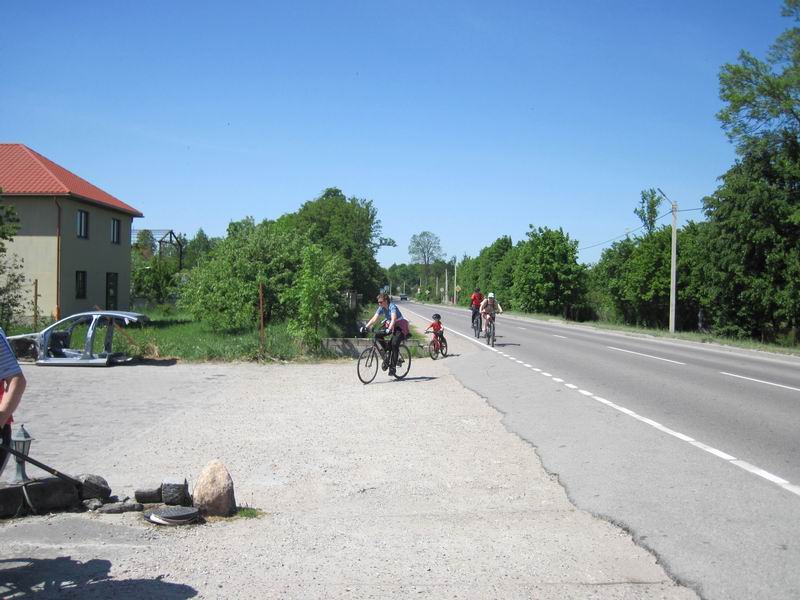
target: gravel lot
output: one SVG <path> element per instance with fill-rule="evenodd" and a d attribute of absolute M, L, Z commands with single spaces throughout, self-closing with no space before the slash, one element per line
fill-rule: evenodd
<path fill-rule="evenodd" d="M 501 415 L 450 375 L 446 364 L 475 349 L 453 338 L 450 359 L 413 361 L 408 380 L 395 383 L 382 373 L 367 387 L 357 381 L 354 362 L 344 361 L 315 365 L 189 364 L 138 365 L 101 369 L 24 367 L 30 386 L 17 416 L 36 439 L 30 455 L 68 473 L 91 472 L 104 476 L 120 497 L 170 476 L 188 477 L 191 485 L 206 462 L 218 457 L 226 464 L 235 482 L 238 503 L 265 510 L 262 518 L 222 520 L 200 526 L 161 528 L 144 522 L 140 515 L 55 514 L 0 522 L 0 597 L 22 597 L 38 591 L 40 597 L 203 598 L 385 598 L 696 599 L 694 592 L 673 583 L 654 559 L 619 528 L 573 508 L 558 482 L 542 469 L 534 448 L 503 428 Z"/>

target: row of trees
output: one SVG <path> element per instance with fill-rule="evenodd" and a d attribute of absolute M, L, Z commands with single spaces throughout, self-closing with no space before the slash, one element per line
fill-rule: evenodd
<path fill-rule="evenodd" d="M 210 239 L 201 231 L 191 240 L 184 240 L 186 270 L 179 272 L 176 267 L 177 251 L 174 245 L 157 251 L 153 238 L 142 233 L 134 246 L 134 294 L 161 301 L 176 297 L 178 305 L 198 320 L 219 331 L 246 330 L 257 325 L 262 315 L 260 297 L 265 297 L 263 317 L 267 320 L 288 320 L 292 330 L 310 347 L 317 347 L 325 325 L 333 322 L 346 311 L 345 290 L 374 296 L 378 291 L 385 275 L 374 257 L 380 245 L 394 245 L 393 240 L 381 237 L 381 224 L 372 201 L 352 197 L 348 198 L 337 188 L 328 188 L 320 196 L 302 205 L 297 212 L 257 223 L 250 217 L 230 223 L 225 238 Z"/>
<path fill-rule="evenodd" d="M 782 337 L 795 343 L 800 319 L 800 28 L 800 0 L 786 0 L 782 13 L 796 23 L 776 40 L 764 62 L 743 51 L 737 64 L 723 65 L 720 76 L 720 95 L 726 106 L 717 115 L 725 132 L 736 146 L 739 159 L 721 178 L 719 189 L 702 201 L 706 220 L 689 223 L 678 230 L 678 327 L 683 329 L 708 328 L 719 334 L 770 341 Z M 577 243 L 561 230 L 531 226 L 525 239 L 515 243 L 506 235 L 481 250 L 477 257 L 464 257 L 458 264 L 458 283 L 463 287 L 495 291 L 505 306 L 524 311 L 540 312 L 579 319 L 594 318 L 664 328 L 668 321 L 670 282 L 671 228 L 656 226 L 660 200 L 656 189 L 644 190 L 634 213 L 642 220 L 641 234 L 617 242 L 605 250 L 596 265 L 580 265 L 577 259 Z M 408 265 L 394 265 L 389 273 L 405 273 Z M 468 302 L 468 294 L 461 294 L 462 303 Z"/>

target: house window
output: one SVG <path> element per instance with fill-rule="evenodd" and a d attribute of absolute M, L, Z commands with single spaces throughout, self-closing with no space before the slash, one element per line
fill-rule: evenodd
<path fill-rule="evenodd" d="M 87 239 L 89 238 L 89 215 L 88 211 L 78 210 L 77 215 L 77 237 Z"/>
<path fill-rule="evenodd" d="M 111 244 L 120 244 L 120 219 L 111 218 Z"/>
<path fill-rule="evenodd" d="M 76 271 L 75 288 L 76 292 L 75 297 L 77 299 L 86 299 L 86 298 L 87 271 Z"/>
<path fill-rule="evenodd" d="M 118 306 L 118 273 L 106 272 L 106 310 L 117 310 Z"/>

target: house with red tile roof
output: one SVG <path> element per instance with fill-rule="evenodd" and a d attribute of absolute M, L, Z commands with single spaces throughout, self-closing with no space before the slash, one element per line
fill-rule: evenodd
<path fill-rule="evenodd" d="M 34 281 L 38 282 L 38 313 L 56 318 L 95 308 L 126 310 L 129 306 L 131 269 L 130 256 L 132 219 L 143 216 L 141 212 L 24 145 L 0 143 L 0 203 L 14 206 L 20 221 L 20 228 L 12 242 L 7 244 L 8 251 L 22 258 L 24 272 L 33 297 Z"/>

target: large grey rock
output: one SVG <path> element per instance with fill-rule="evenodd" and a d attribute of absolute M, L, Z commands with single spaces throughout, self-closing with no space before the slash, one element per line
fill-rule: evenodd
<path fill-rule="evenodd" d="M 0 484 L 0 518 L 5 518 L 12 517 L 24 514 L 25 510 L 25 501 L 21 485 L 17 484 Z"/>
<path fill-rule="evenodd" d="M 31 511 L 38 513 L 69 508 L 80 505 L 80 499 L 77 487 L 70 483 L 56 477 L 48 477 L 50 478 L 35 479 L 25 484 L 26 501 Z"/>
<path fill-rule="evenodd" d="M 171 505 L 191 506 L 191 498 L 188 491 L 188 484 L 186 479 L 174 478 L 168 478 L 163 481 L 161 489 L 162 500 L 164 504 Z"/>
<path fill-rule="evenodd" d="M 135 498 L 137 502 L 144 503 L 162 503 L 162 486 L 160 485 L 155 488 L 144 488 L 135 490 Z"/>
<path fill-rule="evenodd" d="M 75 477 L 82 483 L 86 483 L 91 484 L 82 486 L 80 493 L 81 500 L 96 498 L 104 502 L 108 501 L 112 491 L 107 481 L 101 476 L 93 474 L 80 474 Z"/>
<path fill-rule="evenodd" d="M 204 515 L 219 516 L 230 516 L 236 513 L 236 505 L 233 481 L 228 471 L 222 462 L 218 460 L 213 460 L 205 466 L 198 478 L 194 488 L 193 499 L 194 504 Z"/>

